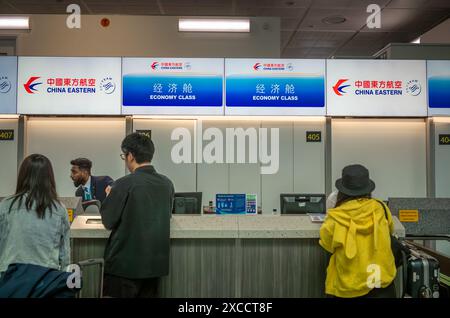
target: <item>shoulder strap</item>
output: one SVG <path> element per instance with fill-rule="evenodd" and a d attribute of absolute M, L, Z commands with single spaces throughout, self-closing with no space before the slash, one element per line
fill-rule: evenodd
<path fill-rule="evenodd" d="M 389 220 L 388 217 L 386 208 L 384 203 L 379 200 L 375 199 L 376 201 L 382 205 L 384 212 L 386 220 Z"/>

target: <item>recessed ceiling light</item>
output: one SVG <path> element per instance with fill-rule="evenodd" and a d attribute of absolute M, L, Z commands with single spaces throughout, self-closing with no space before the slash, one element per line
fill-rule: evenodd
<path fill-rule="evenodd" d="M 13 16 L 0 16 L 0 29 L 16 29 L 14 30 L 24 29 L 28 30 L 29 28 L 29 17 Z"/>
<path fill-rule="evenodd" d="M 179 18 L 179 31 L 190 32 L 250 32 L 250 18 L 236 19 L 227 19 L 223 18 L 219 19 L 195 19 Z"/>
<path fill-rule="evenodd" d="M 340 16 L 328 16 L 330 17 L 326 17 L 321 21 L 325 24 L 333 25 L 337 24 L 341 24 L 347 21 L 348 20 L 344 17 Z"/>

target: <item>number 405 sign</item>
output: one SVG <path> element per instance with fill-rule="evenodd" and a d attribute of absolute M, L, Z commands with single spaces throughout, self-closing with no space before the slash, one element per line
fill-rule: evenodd
<path fill-rule="evenodd" d="M 321 142 L 321 131 L 307 131 L 306 134 L 306 142 Z"/>

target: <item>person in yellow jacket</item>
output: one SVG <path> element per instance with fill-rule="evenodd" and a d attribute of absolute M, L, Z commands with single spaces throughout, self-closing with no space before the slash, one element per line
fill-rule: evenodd
<path fill-rule="evenodd" d="M 391 298 L 396 296 L 394 282 L 396 271 L 395 260 L 391 249 L 390 234 L 393 230 L 393 223 L 391 214 L 386 205 L 387 219 L 381 202 L 371 198 L 371 193 L 375 188 L 375 184 L 369 177 L 369 172 L 363 165 L 349 165 L 342 170 L 342 178 L 337 180 L 335 185 L 338 191 L 336 207 L 329 210 L 324 222 L 320 230 L 320 239 L 319 244 L 327 251 L 332 254 L 327 271 L 325 291 L 328 295 L 344 298 L 364 297 Z"/>

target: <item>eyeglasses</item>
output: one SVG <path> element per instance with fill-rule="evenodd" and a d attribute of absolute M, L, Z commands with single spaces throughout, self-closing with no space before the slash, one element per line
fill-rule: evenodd
<path fill-rule="evenodd" d="M 122 153 L 121 155 L 120 153 L 120 158 L 123 160 L 125 160 L 128 154 L 129 153 Z"/>

